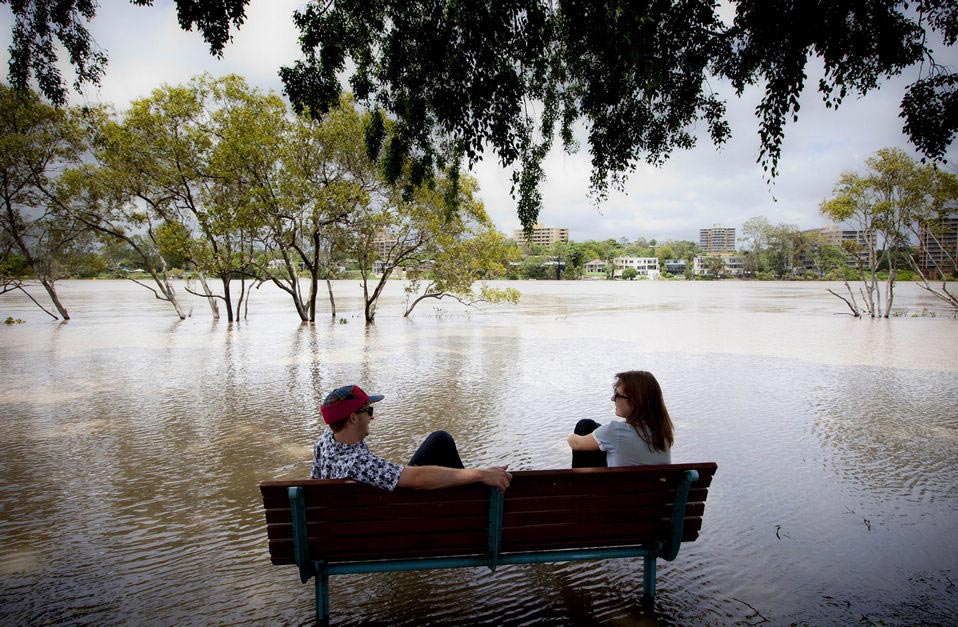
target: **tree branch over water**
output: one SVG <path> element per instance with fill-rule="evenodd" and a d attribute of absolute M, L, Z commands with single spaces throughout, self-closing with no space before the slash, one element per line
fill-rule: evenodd
<path fill-rule="evenodd" d="M 786 123 L 797 121 L 810 57 L 820 58 L 826 71 L 817 86 L 826 107 L 837 108 L 848 95 L 865 95 L 908 68 L 918 68 L 918 78 L 905 89 L 900 106 L 906 135 L 926 159 L 942 160 L 958 129 L 958 74 L 934 61 L 938 52 L 929 42 L 938 39 L 948 49 L 958 39 L 958 9 L 952 0 L 869 2 L 840 1 L 732 0 L 726 4 L 685 0 L 655 3 L 519 0 L 483 3 L 376 0 L 332 0 L 309 3 L 292 17 L 300 33 L 302 57 L 279 71 L 295 110 L 320 116 L 338 103 L 348 66 L 350 88 L 371 111 L 381 109 L 396 122 L 396 136 L 387 143 L 378 142 L 380 125 L 371 124 L 367 138 L 370 153 L 382 156 L 392 183 L 400 179 L 405 162 L 412 162 L 410 184 L 417 185 L 440 170 L 475 164 L 487 149 L 505 166 L 513 168 L 512 189 L 521 223 L 530 230 L 542 206 L 543 161 L 557 135 L 568 152 L 578 149 L 573 132 L 584 127 L 592 160 L 591 193 L 597 202 L 620 187 L 642 161 L 660 166 L 676 151 L 694 147 L 697 127 L 704 127 L 717 147 L 730 138 L 725 102 L 710 85 L 725 80 L 738 97 L 756 84 L 765 90 L 758 107 L 760 149 L 758 157 L 770 180 L 777 176 Z M 9 77 L 21 90 L 33 82 L 52 103 L 64 104 L 67 96 L 57 65 L 57 41 L 65 46 L 77 75 L 74 87 L 99 83 L 107 62 L 85 28 L 97 9 L 91 0 L 9 2 L 14 14 Z M 214 55 L 221 54 L 234 29 L 243 26 L 248 0 L 228 0 L 216 3 L 176 0 L 179 23 L 185 30 L 198 29 Z M 730 5 L 735 16 L 728 22 L 718 12 Z M 153 5 L 152 0 L 133 0 L 134 4 Z"/>

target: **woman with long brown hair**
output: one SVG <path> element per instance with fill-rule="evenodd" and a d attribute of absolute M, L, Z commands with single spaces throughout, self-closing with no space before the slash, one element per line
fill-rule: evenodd
<path fill-rule="evenodd" d="M 627 371 L 615 375 L 612 400 L 616 415 L 626 421 L 612 421 L 604 425 L 590 419 L 579 420 L 574 433 L 569 435 L 567 440 L 572 451 L 572 467 L 623 466 L 662 464 L 671 464 L 670 450 L 673 443 L 673 425 L 664 402 L 660 386 L 652 374 L 645 371 Z"/>

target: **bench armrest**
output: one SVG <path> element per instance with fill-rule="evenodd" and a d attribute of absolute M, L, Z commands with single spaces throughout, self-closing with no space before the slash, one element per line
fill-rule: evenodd
<path fill-rule="evenodd" d="M 314 573 L 309 555 L 305 500 L 302 487 L 295 486 L 288 489 L 288 496 L 290 504 L 293 531 L 294 551 L 295 561 L 299 568 L 301 582 L 305 584 Z"/>
<path fill-rule="evenodd" d="M 695 470 L 685 470 L 682 480 L 676 489 L 671 518 L 671 537 L 664 547 L 660 556 L 667 561 L 673 561 L 678 554 L 682 539 L 689 491 L 692 483 L 699 479 L 699 473 Z"/>

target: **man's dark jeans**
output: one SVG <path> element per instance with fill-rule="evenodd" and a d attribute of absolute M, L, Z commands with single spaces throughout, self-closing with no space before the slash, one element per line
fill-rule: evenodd
<path fill-rule="evenodd" d="M 445 431 L 435 431 L 428 436 L 419 447 L 407 465 L 412 466 L 440 466 L 452 468 L 464 468 L 453 437 Z"/>

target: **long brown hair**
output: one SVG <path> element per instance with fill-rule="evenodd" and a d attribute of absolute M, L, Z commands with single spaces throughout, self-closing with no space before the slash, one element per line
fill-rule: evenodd
<path fill-rule="evenodd" d="M 629 371 L 615 374 L 616 380 L 615 386 L 621 386 L 623 395 L 627 396 L 633 408 L 630 415 L 626 417 L 626 422 L 632 426 L 652 450 L 663 451 L 670 449 L 673 443 L 673 425 L 664 402 L 660 386 L 654 376 L 646 371 Z M 650 442 L 647 434 L 651 435 Z"/>

